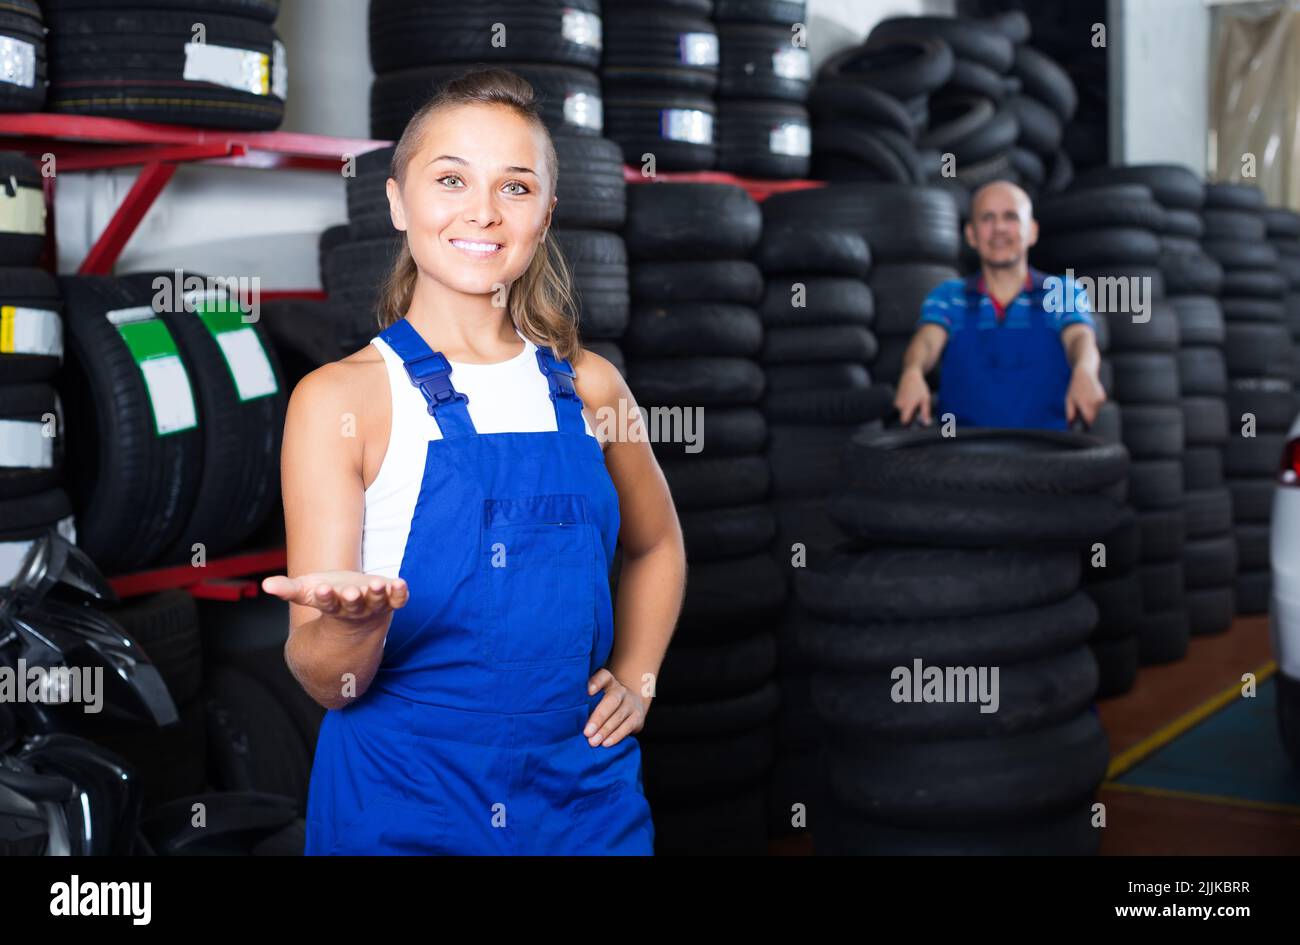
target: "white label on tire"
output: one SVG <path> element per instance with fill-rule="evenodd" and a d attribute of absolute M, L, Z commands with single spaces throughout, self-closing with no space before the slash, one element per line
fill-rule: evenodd
<path fill-rule="evenodd" d="M 661 114 L 661 136 L 667 140 L 682 141 L 696 144 L 709 145 L 713 143 L 713 116 L 706 112 L 694 109 L 662 109 Z"/>
<path fill-rule="evenodd" d="M 566 96 L 563 109 L 566 123 L 594 130 L 598 132 L 603 129 L 603 100 L 597 95 L 579 92 Z"/>
<path fill-rule="evenodd" d="M 240 400 L 244 401 L 276 393 L 278 386 L 269 360 L 258 336 L 250 326 L 239 330 L 216 332 L 215 337 L 225 358 L 235 382 Z"/>
<path fill-rule="evenodd" d="M 51 310 L 9 306 L 0 306 L 0 353 L 63 357 L 61 321 L 58 314 Z"/>
<path fill-rule="evenodd" d="M 9 187 L 6 182 L 0 180 L 0 230 L 9 233 L 32 235 L 44 235 L 46 231 L 46 207 L 42 188 L 18 185 L 15 189 L 12 197 L 8 196 Z"/>
<path fill-rule="evenodd" d="M 190 81 L 205 81 L 257 95 L 267 95 L 271 93 L 270 58 L 267 54 L 245 49 L 201 43 L 186 43 L 183 79 Z"/>
<path fill-rule="evenodd" d="M 149 306 L 138 306 L 130 308 L 113 310 L 106 312 L 105 316 L 108 321 L 115 326 L 148 320 L 156 317 L 154 310 Z"/>
<path fill-rule="evenodd" d="M 9 36 L 0 36 L 0 81 L 26 88 L 35 88 L 35 66 L 36 58 L 34 44 Z"/>
<path fill-rule="evenodd" d="M 54 437 L 44 435 L 44 424 L 40 421 L 0 419 L 0 467 L 36 469 L 52 469 Z"/>
<path fill-rule="evenodd" d="M 807 157 L 810 153 L 811 138 L 809 126 L 800 123 L 790 122 L 781 125 L 771 130 L 769 138 L 769 148 L 772 153 L 798 157 Z"/>
<path fill-rule="evenodd" d="M 698 66 L 713 66 L 719 63 L 719 49 L 718 38 L 715 33 L 685 33 L 680 35 L 679 42 L 680 59 L 683 64 Z"/>
<path fill-rule="evenodd" d="M 794 80 L 811 80 L 811 61 L 808 49 L 792 46 L 780 48 L 772 55 L 773 70 L 776 75 L 782 78 Z"/>
<path fill-rule="evenodd" d="M 273 43 L 273 48 L 271 78 L 271 94 L 282 100 L 287 100 L 287 83 L 288 77 L 286 51 L 284 44 L 277 38 Z"/>
<path fill-rule="evenodd" d="M 578 45 L 598 49 L 602 48 L 602 22 L 600 17 L 593 13 L 565 7 L 561 17 L 561 35 L 568 41 Z"/>
<path fill-rule="evenodd" d="M 178 354 L 144 359 L 139 364 L 153 409 L 158 435 L 165 435 L 197 426 L 197 415 L 188 376 Z"/>

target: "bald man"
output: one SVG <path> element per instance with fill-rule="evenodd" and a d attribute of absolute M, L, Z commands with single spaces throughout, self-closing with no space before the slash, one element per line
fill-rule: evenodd
<path fill-rule="evenodd" d="M 996 181 L 979 188 L 972 197 L 971 216 L 964 229 L 965 238 L 981 258 L 980 274 L 942 282 L 924 300 L 916 333 L 905 352 L 895 400 L 902 422 L 931 423 L 930 392 L 925 378 L 942 356 L 939 398 L 939 415 L 952 413 L 959 425 L 1067 430 L 1077 418 L 1090 427 L 1106 397 L 1098 377 L 1100 360 L 1088 295 L 1068 277 L 1046 275 L 1028 265 L 1027 253 L 1039 235 L 1028 194 L 1010 182 Z"/>

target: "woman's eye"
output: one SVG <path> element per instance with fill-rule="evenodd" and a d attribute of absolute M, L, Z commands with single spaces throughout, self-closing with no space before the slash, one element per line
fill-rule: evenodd
<path fill-rule="evenodd" d="M 521 183 L 517 182 L 511 182 L 506 185 L 509 188 L 517 188 L 519 189 L 508 191 L 512 194 L 518 195 L 529 192 L 527 187 Z"/>
<path fill-rule="evenodd" d="M 450 180 L 460 182 L 460 179 L 458 175 L 451 174 L 445 175 L 437 179 L 441 183 L 445 183 Z"/>

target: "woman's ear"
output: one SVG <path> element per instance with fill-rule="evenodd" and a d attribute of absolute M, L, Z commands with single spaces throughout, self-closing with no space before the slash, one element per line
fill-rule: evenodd
<path fill-rule="evenodd" d="M 405 231 L 407 227 L 399 188 L 395 179 L 390 177 L 386 183 L 386 189 L 390 210 L 390 218 L 395 228 L 400 231 Z"/>

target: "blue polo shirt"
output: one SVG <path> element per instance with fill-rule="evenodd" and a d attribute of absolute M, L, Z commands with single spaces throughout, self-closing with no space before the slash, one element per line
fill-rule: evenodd
<path fill-rule="evenodd" d="M 958 423 L 972 426 L 1068 429 L 1064 402 L 1071 371 L 1059 335 L 1069 324 L 1085 324 L 1096 330 L 1086 290 L 1067 276 L 1050 276 L 1030 266 L 1023 289 L 1004 309 L 987 293 L 981 274 L 942 282 L 926 296 L 918 324 L 939 324 L 949 335 L 940 366 L 939 413 L 953 413 Z"/>

